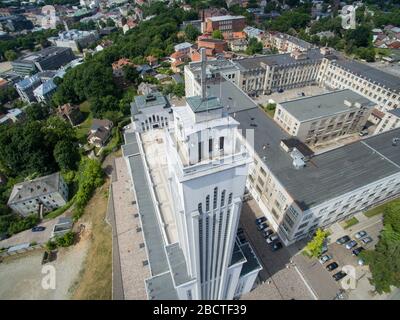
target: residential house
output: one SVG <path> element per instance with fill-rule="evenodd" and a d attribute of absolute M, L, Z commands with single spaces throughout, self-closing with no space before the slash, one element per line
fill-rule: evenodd
<path fill-rule="evenodd" d="M 133 62 L 126 58 L 122 58 L 112 63 L 113 76 L 119 78 L 117 77 L 122 77 L 124 76 L 124 72 L 123 70 L 125 66 L 135 66 Z"/>
<path fill-rule="evenodd" d="M 102 120 L 98 119 L 93 119 L 91 128 L 89 134 L 88 139 L 88 143 L 97 147 L 100 148 L 104 146 L 108 140 L 111 134 L 111 130 L 113 126 L 113 125 L 112 121 L 106 119 Z"/>
<path fill-rule="evenodd" d="M 57 115 L 66 121 L 67 121 L 73 126 L 75 126 L 82 122 L 84 117 L 83 116 L 78 105 L 72 105 L 68 103 L 57 108 Z"/>

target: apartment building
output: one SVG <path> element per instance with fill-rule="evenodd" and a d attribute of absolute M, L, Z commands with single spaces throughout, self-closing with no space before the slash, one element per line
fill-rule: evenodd
<path fill-rule="evenodd" d="M 34 93 L 34 90 L 40 86 L 42 82 L 39 76 L 40 75 L 35 74 L 34 76 L 27 78 L 24 79 L 15 84 L 15 87 L 19 95 L 24 102 L 30 103 L 36 100 Z"/>
<path fill-rule="evenodd" d="M 348 134 L 361 131 L 365 125 L 372 111 L 376 104 L 351 90 L 346 89 L 315 96 L 297 99 L 278 104 L 274 115 L 274 119 L 287 133 L 308 144 L 314 144 L 332 139 Z"/>
<path fill-rule="evenodd" d="M 15 212 L 25 217 L 31 214 L 39 213 L 40 210 L 42 213 L 51 211 L 66 204 L 68 197 L 68 188 L 64 180 L 59 172 L 45 176 L 32 180 L 19 183 L 14 186 L 8 201 L 8 206 Z"/>
<path fill-rule="evenodd" d="M 33 94 L 38 102 L 41 103 L 48 103 L 55 92 L 57 88 L 57 86 L 52 79 L 46 81 L 39 86 L 35 89 L 33 90 Z"/>
<path fill-rule="evenodd" d="M 399 195 L 400 191 L 400 127 L 323 153 L 315 154 L 301 141 L 280 128 L 277 123 L 268 117 L 246 94 L 240 87 L 225 77 L 223 64 L 219 61 L 220 68 L 208 67 L 207 90 L 219 98 L 225 109 L 239 124 L 243 139 L 247 141 L 247 148 L 253 151 L 254 162 L 250 165 L 247 188 L 285 244 L 291 244 L 313 233 L 317 228 L 326 227 L 337 221 L 348 218 L 356 213 L 377 205 Z M 193 66 L 192 75 L 189 67 L 184 71 L 190 76 L 184 81 L 198 81 L 197 66 Z M 198 91 L 198 84 L 188 84 L 187 96 Z M 360 102 L 370 108 L 369 98 Z M 354 93 L 346 92 L 351 96 L 358 98 Z M 231 72 L 235 69 L 230 65 Z"/>
<path fill-rule="evenodd" d="M 394 109 L 384 113 L 384 115 L 375 130 L 375 133 L 381 133 L 395 128 L 399 128 L 400 126 L 400 109 Z"/>
<path fill-rule="evenodd" d="M 244 16 L 237 16 L 225 15 L 223 16 L 213 16 L 206 19 L 205 32 L 210 33 L 216 30 L 220 30 L 223 33 L 242 32 L 246 25 L 246 20 Z"/>
<path fill-rule="evenodd" d="M 279 32 L 274 31 L 272 32 L 268 32 L 265 37 L 265 40 L 268 46 L 278 49 L 279 53 L 290 53 L 296 51 L 306 51 L 310 49 L 315 48 L 315 46 L 303 40 L 293 36 Z"/>

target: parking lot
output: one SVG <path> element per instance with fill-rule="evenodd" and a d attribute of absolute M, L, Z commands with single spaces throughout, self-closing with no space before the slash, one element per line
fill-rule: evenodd
<path fill-rule="evenodd" d="M 277 251 L 271 251 L 271 245 L 267 244 L 262 234 L 257 228 L 255 221 L 256 217 L 262 217 L 261 211 L 253 199 L 243 204 L 240 223 L 240 227 L 243 228 L 245 236 L 250 243 L 264 269 L 259 272 L 258 282 L 258 286 L 251 292 L 243 296 L 242 299 L 248 299 L 289 300 L 293 299 L 300 300 L 310 300 L 316 298 L 311 290 L 297 269 L 297 267 L 290 263 L 291 255 L 285 246 Z"/>

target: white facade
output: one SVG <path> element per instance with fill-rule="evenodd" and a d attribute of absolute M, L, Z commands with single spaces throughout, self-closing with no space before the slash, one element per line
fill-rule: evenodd
<path fill-rule="evenodd" d="M 388 112 L 385 112 L 383 117 L 382 119 L 377 126 L 375 130 L 375 133 L 380 133 L 396 128 L 400 127 L 400 109 L 396 109 Z"/>

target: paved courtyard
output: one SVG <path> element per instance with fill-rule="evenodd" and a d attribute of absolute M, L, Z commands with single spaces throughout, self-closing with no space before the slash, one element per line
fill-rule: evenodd
<path fill-rule="evenodd" d="M 277 103 L 279 103 L 291 100 L 302 98 L 301 94 L 303 93 L 306 95 L 303 97 L 308 97 L 318 95 L 325 93 L 330 92 L 330 90 L 315 85 L 313 86 L 308 86 L 300 88 L 288 89 L 281 93 L 275 92 L 269 95 L 261 95 L 258 97 L 254 97 L 253 100 L 258 104 L 268 104 L 269 100 L 273 100 Z"/>

